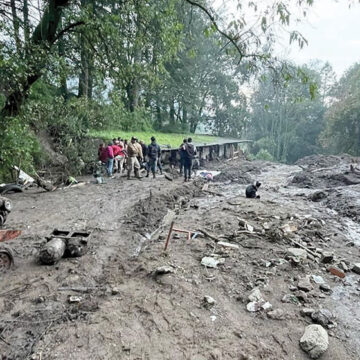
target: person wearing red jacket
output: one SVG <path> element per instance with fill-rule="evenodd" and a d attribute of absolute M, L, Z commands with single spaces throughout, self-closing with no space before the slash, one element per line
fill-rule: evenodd
<path fill-rule="evenodd" d="M 111 177 L 113 173 L 114 155 L 113 149 L 112 147 L 112 143 L 109 143 L 106 149 L 106 157 L 107 155 L 106 167 L 108 176 Z"/>
<path fill-rule="evenodd" d="M 121 143 L 120 145 L 120 141 L 116 140 L 114 145 L 112 145 L 114 158 L 114 171 L 117 170 L 119 174 L 120 173 L 122 172 L 125 159 L 125 155 L 123 151 L 123 147 Z"/>

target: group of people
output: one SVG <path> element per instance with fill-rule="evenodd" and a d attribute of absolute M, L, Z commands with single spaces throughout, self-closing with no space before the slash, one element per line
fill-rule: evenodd
<path fill-rule="evenodd" d="M 161 174 L 162 174 L 161 153 L 160 147 L 156 142 L 155 137 L 151 137 L 151 142 L 147 147 L 143 141 L 138 141 L 137 137 L 132 137 L 130 142 L 119 137 L 118 139 L 113 139 L 106 147 L 104 143 L 101 143 L 98 149 L 98 158 L 106 167 L 107 176 L 112 177 L 115 172 L 120 174 L 127 171 L 127 177 L 129 180 L 133 170 L 136 178 L 140 178 L 140 171 L 143 167 L 147 172 L 147 178 L 151 170 L 154 178 L 156 177 L 156 169 L 159 168 Z"/>
<path fill-rule="evenodd" d="M 156 138 L 152 135 L 150 144 L 146 145 L 143 141 L 139 141 L 136 137 L 132 137 L 130 142 L 121 138 L 114 138 L 106 147 L 105 143 L 100 143 L 98 150 L 98 159 L 106 168 L 107 176 L 112 177 L 114 173 L 122 173 L 127 171 L 127 177 L 129 180 L 133 171 L 136 178 L 141 178 L 140 173 L 140 169 L 145 169 L 149 178 L 150 171 L 154 179 L 158 168 L 161 175 L 162 173 L 161 149 L 157 143 Z M 179 148 L 180 162 L 180 174 L 184 174 L 184 180 L 188 182 L 191 178 L 192 163 L 196 153 L 196 147 L 193 145 L 191 137 L 183 141 Z"/>

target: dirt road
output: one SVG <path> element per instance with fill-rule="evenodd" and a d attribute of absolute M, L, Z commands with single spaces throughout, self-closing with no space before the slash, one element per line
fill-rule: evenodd
<path fill-rule="evenodd" d="M 307 325 L 320 320 L 304 314 L 304 309 L 327 309 L 331 313 L 324 325 L 329 335 L 329 347 L 322 360 L 358 359 L 360 350 L 359 310 L 360 276 L 350 270 L 353 264 L 359 262 L 360 228 L 357 222 L 360 211 L 359 199 L 360 185 L 332 181 L 335 172 L 343 173 L 354 159 L 341 158 L 335 168 L 315 171 L 316 166 L 304 161 L 299 167 L 268 163 L 239 161 L 226 164 L 213 163 L 208 166 L 223 172 L 209 188 L 210 193 L 202 191 L 204 183 L 200 181 L 184 184 L 179 178 L 171 182 L 164 178 L 127 181 L 123 178 L 115 178 L 102 185 L 91 184 L 48 193 L 36 190 L 9 196 L 15 204 L 6 228 L 22 229 L 22 236 L 8 243 L 15 252 L 16 267 L 0 277 L 0 353 L 3 359 L 186 359 L 197 360 L 220 359 L 308 359 L 308 355 L 299 347 L 299 341 Z M 63 259 L 54 266 L 38 265 L 37 256 L 44 239 L 54 228 L 92 231 L 89 253 L 78 259 Z M 171 219 L 179 227 L 197 232 L 197 236 L 188 243 L 184 234 L 172 237 L 167 253 L 162 251 Z M 271 304 L 272 310 L 248 311 L 248 297 L 254 289 L 259 289 L 264 299 Z M 261 200 L 244 199 L 245 185 L 256 178 L 264 184 L 260 190 Z M 288 249 L 295 247 L 294 240 L 310 250 L 306 259 L 289 256 Z M 344 280 L 332 275 L 326 269 L 330 264 L 346 270 Z M 205 256 L 220 261 L 216 268 L 209 268 L 200 264 Z M 324 251 L 334 255 L 329 263 L 321 263 Z M 155 269 L 167 265 L 169 273 L 161 275 Z M 79 297 L 79 302 L 69 303 L 70 295 Z M 318 287 L 319 276 L 327 286 Z M 215 303 L 204 300 L 205 295 L 214 299 Z M 300 281 L 310 277 L 305 287 Z M 313 195 L 320 191 L 324 193 L 320 198 Z"/>

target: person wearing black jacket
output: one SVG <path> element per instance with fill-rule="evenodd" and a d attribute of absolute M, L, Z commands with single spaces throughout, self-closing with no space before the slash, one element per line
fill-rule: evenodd
<path fill-rule="evenodd" d="M 153 178 L 157 177 L 156 176 L 156 167 L 160 158 L 161 154 L 161 150 L 159 145 L 156 142 L 155 136 L 151 137 L 151 143 L 147 148 L 148 163 L 147 168 L 147 173 L 146 177 L 150 177 L 149 176 L 150 169 L 153 175 Z"/>
<path fill-rule="evenodd" d="M 191 178 L 192 163 L 194 158 L 196 154 L 196 148 L 192 143 L 192 138 L 188 138 L 187 142 L 184 146 L 184 151 L 185 149 L 184 156 L 184 181 L 186 182 L 190 180 Z"/>

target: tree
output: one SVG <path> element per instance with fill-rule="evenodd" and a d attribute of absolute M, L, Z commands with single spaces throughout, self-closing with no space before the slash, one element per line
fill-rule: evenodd
<path fill-rule="evenodd" d="M 333 88 L 332 94 L 333 96 L 332 103 L 325 116 L 326 122 L 326 128 L 322 134 L 321 139 L 324 146 L 328 151 L 338 153 L 345 152 L 356 156 L 360 156 L 360 68 L 360 64 L 358 63 L 352 66 L 342 77 L 338 83 Z"/>
<path fill-rule="evenodd" d="M 276 74 L 267 72 L 260 83 L 251 100 L 252 110 L 250 124 L 250 134 L 255 141 L 255 152 L 266 150 L 277 160 L 291 163 L 302 157 L 321 151 L 321 147 L 318 141 L 318 137 L 324 126 L 323 116 L 326 109 L 323 89 L 322 75 L 328 64 L 321 68 L 311 68 L 304 66 L 300 72 L 294 67 L 287 68 L 294 71 L 285 84 Z M 304 74 L 313 83 L 317 84 L 315 91 L 311 95 L 308 84 L 303 81 Z"/>

